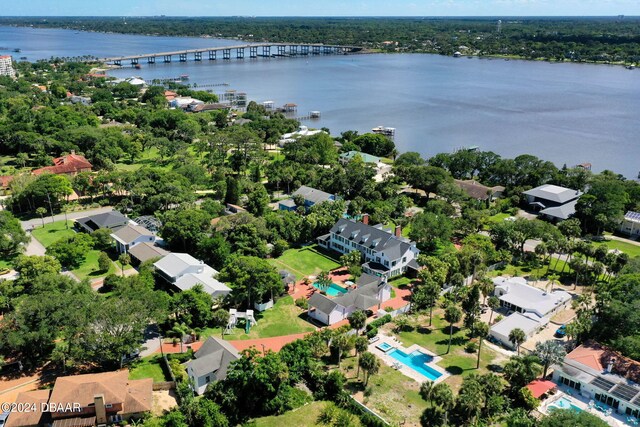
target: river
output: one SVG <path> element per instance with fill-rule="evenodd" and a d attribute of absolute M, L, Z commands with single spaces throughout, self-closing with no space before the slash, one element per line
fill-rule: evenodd
<path fill-rule="evenodd" d="M 631 71 L 618 66 L 566 64 L 495 59 L 459 58 L 414 54 L 329 56 L 209 61 L 147 65 L 138 70 L 127 67 L 109 72 L 116 77 L 140 76 L 145 79 L 169 78 L 188 73 L 190 83 L 205 84 L 229 83 L 212 89 L 218 93 L 230 89 L 247 92 L 249 99 L 259 102 L 271 99 L 277 105 L 297 103 L 299 116 L 316 109 L 322 112 L 322 119 L 303 123 L 311 127 L 328 127 L 334 135 L 349 129 L 365 132 L 378 125 L 396 128 L 396 143 L 400 151 L 417 151 L 426 156 L 474 145 L 507 157 L 529 153 L 554 162 L 559 166 L 591 162 L 595 171 L 609 169 L 634 179 L 640 170 L 640 70 Z M 93 55 L 101 57 L 237 44 L 235 40 L 159 37 L 79 32 L 64 30 L 0 27 L 0 47 L 21 48 L 23 52 L 12 55 L 26 57 L 30 60 L 69 56 Z"/>

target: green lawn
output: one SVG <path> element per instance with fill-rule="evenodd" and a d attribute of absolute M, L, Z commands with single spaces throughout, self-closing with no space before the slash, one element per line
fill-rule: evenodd
<path fill-rule="evenodd" d="M 605 243 L 609 249 L 616 249 L 628 254 L 631 258 L 640 256 L 640 246 L 629 243 L 616 240 L 607 240 Z"/>
<path fill-rule="evenodd" d="M 253 419 L 251 425 L 258 427 L 273 427 L 290 426 L 305 427 L 320 426 L 317 421 L 320 414 L 327 404 L 327 402 L 316 401 L 278 416 L 272 416 Z"/>
<path fill-rule="evenodd" d="M 152 147 L 142 152 L 141 156 L 135 159 L 135 160 L 132 164 L 129 157 L 122 157 L 115 165 L 116 169 L 127 171 L 134 171 L 139 169 L 144 166 L 148 166 L 161 169 L 169 170 L 170 166 L 161 165 L 158 149 L 156 147 Z"/>
<path fill-rule="evenodd" d="M 296 275 L 297 279 L 301 279 L 305 276 L 316 275 L 323 271 L 331 270 L 339 267 L 340 265 L 332 255 L 322 250 L 316 245 L 312 245 L 297 249 L 290 249 L 286 251 L 278 258 L 269 260 L 270 263 L 280 269 L 285 269 Z"/>
<path fill-rule="evenodd" d="M 133 380 L 147 378 L 152 378 L 154 382 L 163 382 L 168 380 L 165 375 L 161 365 L 162 355 L 153 355 L 141 359 L 133 363 L 130 368 L 129 379 Z"/>
<path fill-rule="evenodd" d="M 409 233 L 411 229 L 411 223 L 409 223 L 403 227 L 401 231 L 401 235 L 404 237 L 409 237 Z M 394 222 L 390 221 L 383 225 L 385 226 L 383 227 L 393 230 L 393 232 L 395 232 L 395 228 L 396 226 Z"/>
<path fill-rule="evenodd" d="M 249 334 L 244 333 L 244 323 L 234 330 L 234 334 L 225 335 L 225 339 L 230 340 L 241 340 L 273 337 L 314 331 L 316 328 L 302 318 L 306 316 L 306 312 L 295 305 L 292 297 L 287 296 L 278 300 L 273 308 L 261 313 L 254 312 L 258 324 L 252 327 Z M 221 333 L 221 328 L 207 328 L 201 334 L 203 338 L 210 336 L 220 337 Z"/>
<path fill-rule="evenodd" d="M 399 288 L 404 287 L 410 284 L 414 279 L 404 276 L 400 276 L 400 277 L 393 279 L 388 282 L 391 286 L 395 288 Z"/>
<path fill-rule="evenodd" d="M 487 218 L 487 223 L 482 227 L 486 230 L 490 230 L 491 225 L 502 222 L 507 218 L 511 216 L 513 216 L 508 213 L 499 213 L 494 215 Z"/>
<path fill-rule="evenodd" d="M 467 353 L 464 348 L 469 341 L 466 331 L 455 326 L 450 353 L 446 354 L 449 337 L 449 324 L 443 319 L 441 310 L 437 310 L 433 316 L 433 324 L 431 328 L 428 327 L 428 316 L 420 317 L 419 326 L 413 330 L 400 332 L 398 336 L 405 348 L 417 344 L 442 357 L 441 361 L 436 364 L 448 371 L 453 377 L 464 376 L 474 373 L 485 373 L 488 365 L 492 364 L 497 355 L 487 347 L 483 345 L 481 357 L 480 370 L 476 370 L 477 353 Z M 460 381 L 454 378 L 446 381 L 455 385 Z"/>
<path fill-rule="evenodd" d="M 32 235 L 46 248 L 50 246 L 57 241 L 63 238 L 70 237 L 75 234 L 72 221 L 68 221 L 68 229 L 65 225 L 65 221 L 57 221 L 52 223 L 45 220 L 45 225 L 43 229 L 41 221 L 32 232 Z"/>
<path fill-rule="evenodd" d="M 92 279 L 105 276 L 112 273 L 116 273 L 120 274 L 120 269 L 116 270 L 116 266 L 112 263 L 108 271 L 103 271 L 99 270 L 98 264 L 98 260 L 100 251 L 96 250 L 90 250 L 86 255 L 85 260 L 80 266 L 80 267 L 71 271 L 81 280 L 87 278 Z"/>

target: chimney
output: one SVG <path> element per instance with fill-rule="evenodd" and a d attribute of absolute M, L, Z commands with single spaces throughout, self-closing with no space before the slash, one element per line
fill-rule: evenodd
<path fill-rule="evenodd" d="M 608 363 L 606 369 L 606 373 L 611 373 L 615 362 L 615 358 L 611 358 Z"/>
<path fill-rule="evenodd" d="M 75 155 L 75 150 L 71 150 L 70 154 L 73 155 Z"/>
<path fill-rule="evenodd" d="M 362 222 L 363 224 L 368 225 L 369 223 L 369 215 L 365 213 L 364 215 L 363 213 Z"/>
<path fill-rule="evenodd" d="M 402 227 L 400 225 L 396 225 L 395 230 L 395 235 L 398 239 L 399 238 L 401 237 Z"/>
<path fill-rule="evenodd" d="M 107 423 L 107 418 L 105 404 L 104 399 L 104 395 L 100 394 L 94 396 L 94 405 L 96 417 L 96 424 L 98 425 Z"/>

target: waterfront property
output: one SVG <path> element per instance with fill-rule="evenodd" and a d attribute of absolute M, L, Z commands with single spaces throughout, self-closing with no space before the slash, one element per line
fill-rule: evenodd
<path fill-rule="evenodd" d="M 640 212 L 628 211 L 625 215 L 623 220 L 619 227 L 620 232 L 624 233 L 632 237 L 640 237 Z"/>
<path fill-rule="evenodd" d="M 501 197 L 506 187 L 500 186 L 488 187 L 481 184 L 474 180 L 455 180 L 456 185 L 464 191 L 469 197 L 474 199 L 483 201 L 488 200 L 490 201 L 496 198 Z"/>
<path fill-rule="evenodd" d="M 290 133 L 283 134 L 279 141 L 279 146 L 284 146 L 285 144 L 293 142 L 303 137 L 311 136 L 325 132 L 323 130 L 317 129 L 310 130 L 307 126 L 301 125 L 298 130 Z"/>
<path fill-rule="evenodd" d="M 155 263 L 154 265 L 160 276 L 173 286 L 182 291 L 190 289 L 197 285 L 201 285 L 205 291 L 215 298 L 227 296 L 232 290 L 214 278 L 218 273 L 215 269 L 204 263 L 185 253 L 170 253 Z"/>
<path fill-rule="evenodd" d="M 0 55 L 0 76 L 4 76 L 15 77 L 15 71 L 12 65 L 12 57 L 9 55 Z"/>
<path fill-rule="evenodd" d="M 575 207 L 579 198 L 583 193 L 580 191 L 549 184 L 545 184 L 522 193 L 526 198 L 527 202 L 532 209 L 539 211 L 539 215 L 553 221 L 565 220 L 571 217 L 575 212 Z"/>
<path fill-rule="evenodd" d="M 194 359 L 186 363 L 186 371 L 194 386 L 194 391 L 199 395 L 203 394 L 208 384 L 212 382 L 225 379 L 229 365 L 240 357 L 236 349 L 229 342 L 213 337 L 209 337 L 194 355 Z"/>
<path fill-rule="evenodd" d="M 390 278 L 404 274 L 409 269 L 415 272 L 418 268 L 416 259 L 419 253 L 415 243 L 401 236 L 401 228 L 397 226 L 394 233 L 391 229 L 384 229 L 382 223 L 374 226 L 368 225 L 368 215 L 364 214 L 362 223 L 347 219 L 341 219 L 333 226 L 328 234 L 318 237 L 317 241 L 320 246 L 345 254 L 356 250 L 361 253 L 364 261 L 362 268 L 365 273 Z"/>
<path fill-rule="evenodd" d="M 490 335 L 507 347 L 515 348 L 515 344 L 510 341 L 508 337 L 511 331 L 517 328 L 522 330 L 529 339 L 546 326 L 552 316 L 556 313 L 567 308 L 572 298 L 567 292 L 559 290 L 548 292 L 528 285 L 524 278 L 516 277 L 509 278 L 498 277 L 494 279 L 495 288 L 494 295 L 499 298 L 501 307 L 512 313 L 490 328 Z"/>
<path fill-rule="evenodd" d="M 295 211 L 298 207 L 295 203 L 294 199 L 298 196 L 304 198 L 304 206 L 307 210 L 316 204 L 324 202 L 332 202 L 336 200 L 336 196 L 332 194 L 310 187 L 303 185 L 292 194 L 292 198 L 280 201 L 279 204 L 279 209 L 282 210 Z"/>
<path fill-rule="evenodd" d="M 592 406 L 604 413 L 608 410 L 613 414 L 617 414 L 637 421 L 640 416 L 640 363 L 627 358 L 595 342 L 588 342 L 575 349 L 566 356 L 561 364 L 554 366 L 553 379 L 557 384 L 566 387 L 584 399 L 589 399 L 593 401 Z"/>
<path fill-rule="evenodd" d="M 308 316 L 326 325 L 332 325 L 347 318 L 356 310 L 365 310 L 377 308 L 391 297 L 391 288 L 384 278 L 364 273 L 358 280 L 356 284 L 356 289 L 349 289 L 347 292 L 333 298 L 323 295 L 319 292 L 315 292 L 308 301 Z"/>
<path fill-rule="evenodd" d="M 361 158 L 364 163 L 374 164 L 378 164 L 382 162 L 382 158 L 362 152 L 356 151 L 349 151 L 340 155 L 340 161 L 347 164 L 351 160 L 357 156 Z"/>

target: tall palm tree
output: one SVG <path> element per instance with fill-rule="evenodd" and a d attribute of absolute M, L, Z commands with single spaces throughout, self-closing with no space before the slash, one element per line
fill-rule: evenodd
<path fill-rule="evenodd" d="M 440 406 L 444 412 L 444 421 L 443 425 L 448 425 L 447 420 L 449 411 L 451 411 L 455 405 L 455 398 L 453 393 L 450 387 L 447 383 L 441 382 L 434 386 L 431 392 L 431 402 L 436 405 Z"/>
<path fill-rule="evenodd" d="M 373 354 L 367 351 L 365 351 L 361 356 L 359 362 L 360 366 L 365 373 L 365 387 L 367 387 L 370 376 L 376 374 L 380 367 L 380 362 L 378 358 Z"/>
<path fill-rule="evenodd" d="M 490 306 L 491 312 L 489 322 L 489 324 L 491 324 L 494 313 L 496 309 L 500 307 L 500 301 L 498 297 L 494 296 L 493 296 L 489 298 L 488 303 L 489 308 Z"/>
<path fill-rule="evenodd" d="M 538 342 L 535 347 L 534 353 L 540 360 L 543 364 L 543 378 L 547 377 L 547 372 L 550 365 L 561 363 L 566 355 L 566 351 L 564 347 L 559 341 L 552 340 L 542 342 Z"/>
<path fill-rule="evenodd" d="M 476 369 L 479 369 L 480 363 L 482 345 L 484 338 L 488 335 L 489 329 L 489 325 L 484 322 L 479 321 L 475 323 L 474 328 L 479 339 L 478 353 L 477 360 L 477 364 Z"/>
<path fill-rule="evenodd" d="M 462 314 L 461 310 L 457 306 L 453 304 L 449 304 L 445 310 L 445 314 L 444 318 L 449 324 L 449 339 L 448 346 L 446 354 L 450 353 L 451 342 L 452 344 L 453 325 L 461 320 Z"/>
<path fill-rule="evenodd" d="M 368 341 L 366 337 L 360 336 L 355 339 L 354 347 L 355 347 L 357 358 L 358 356 L 357 371 L 356 378 L 360 377 L 359 376 L 360 366 L 360 360 L 361 354 L 367 350 L 368 346 Z"/>
<path fill-rule="evenodd" d="M 520 355 L 520 346 L 526 339 L 526 335 L 524 331 L 522 329 L 518 328 L 514 328 L 509 334 L 508 339 L 516 346 L 517 350 L 517 354 Z"/>

